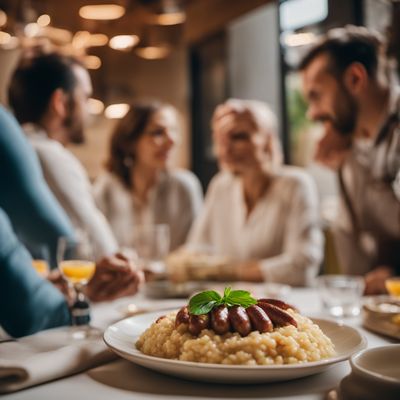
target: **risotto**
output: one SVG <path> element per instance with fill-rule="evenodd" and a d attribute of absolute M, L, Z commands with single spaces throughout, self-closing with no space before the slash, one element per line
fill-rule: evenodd
<path fill-rule="evenodd" d="M 145 354 L 157 357 L 187 361 L 207 363 L 238 365 L 276 365 L 302 363 L 321 360 L 335 355 L 334 345 L 328 337 L 323 333 L 319 327 L 308 318 L 290 309 L 288 313 L 296 320 L 297 326 L 290 325 L 274 328 L 272 332 L 261 333 L 253 330 L 249 335 L 242 337 L 238 332 L 230 332 L 220 335 L 211 329 L 204 329 L 196 337 L 188 331 L 187 323 L 175 327 L 176 313 L 172 313 L 160 318 L 143 333 L 136 343 L 136 347 Z"/>

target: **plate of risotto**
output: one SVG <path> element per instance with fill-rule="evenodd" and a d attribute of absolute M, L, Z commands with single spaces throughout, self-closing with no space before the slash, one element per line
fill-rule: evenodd
<path fill-rule="evenodd" d="M 228 286 L 222 295 L 214 291 L 204 291 L 193 296 L 187 305 L 178 310 L 152 312 L 131 317 L 118 322 L 108 327 L 104 334 L 104 341 L 112 350 L 122 357 L 139 365 L 159 372 L 191 380 L 225 383 L 260 383 L 294 379 L 322 372 L 336 363 L 346 360 L 354 353 L 366 347 L 366 341 L 356 329 L 334 321 L 307 317 L 300 314 L 296 307 L 281 300 L 270 298 L 254 299 L 249 292 L 242 290 L 232 290 Z"/>

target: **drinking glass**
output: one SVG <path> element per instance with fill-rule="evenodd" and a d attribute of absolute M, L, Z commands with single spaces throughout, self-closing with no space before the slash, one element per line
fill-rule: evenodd
<path fill-rule="evenodd" d="M 391 277 L 393 278 L 389 278 L 385 281 L 385 285 L 388 292 L 391 296 L 398 298 L 400 298 L 400 277 Z"/>
<path fill-rule="evenodd" d="M 47 260 L 43 259 L 33 259 L 32 261 L 32 265 L 33 267 L 36 271 L 42 278 L 46 278 L 48 276 L 50 269 Z"/>
<path fill-rule="evenodd" d="M 170 247 L 170 233 L 169 226 L 165 224 L 156 224 L 152 225 L 140 225 L 134 227 L 133 236 L 133 245 L 139 259 L 139 263 L 144 271 L 156 275 L 163 275 L 165 272 L 165 264 L 164 259 L 168 254 Z"/>
<path fill-rule="evenodd" d="M 322 303 L 325 309 L 327 309 L 332 316 L 337 317 L 346 317 L 357 316 L 360 312 L 360 305 L 361 299 L 365 286 L 364 279 L 359 276 L 335 275 L 325 275 L 317 278 L 317 285 Z"/>
<path fill-rule="evenodd" d="M 93 246 L 87 236 L 83 234 L 79 234 L 76 239 L 64 237 L 59 238 L 57 252 L 58 267 L 61 273 L 68 283 L 73 289 L 75 293 L 75 301 L 71 311 L 73 329 L 72 330 L 72 336 L 76 339 L 82 339 L 97 334 L 98 331 L 89 326 L 90 316 L 90 306 L 87 298 L 84 293 L 84 288 L 93 276 L 96 268 Z"/>
<path fill-rule="evenodd" d="M 48 247 L 45 245 L 41 245 L 34 248 L 33 250 L 29 249 L 32 256 L 32 266 L 41 277 L 46 278 L 48 277 L 50 270 L 50 255 Z"/>

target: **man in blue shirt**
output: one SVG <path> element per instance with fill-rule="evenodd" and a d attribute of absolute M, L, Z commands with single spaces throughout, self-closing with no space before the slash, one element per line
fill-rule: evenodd
<path fill-rule="evenodd" d="M 70 324 L 70 316 L 66 299 L 60 291 L 47 280 L 40 277 L 32 267 L 32 260 L 28 252 L 18 240 L 13 231 L 7 215 L 0 208 L 0 325 L 11 335 L 16 337 L 31 334 L 35 332 L 57 326 Z"/>
<path fill-rule="evenodd" d="M 70 320 L 67 299 L 52 283 L 40 277 L 32 267 L 32 259 L 20 240 L 30 247 L 45 245 L 49 247 L 52 262 L 55 266 L 57 241 L 60 236 L 73 237 L 73 231 L 68 219 L 48 188 L 43 178 L 38 160 L 15 119 L 0 106 L 0 158 L 1 162 L 0 175 L 0 324 L 11 336 L 23 336 L 45 329 L 69 324 Z M 109 300 L 121 296 L 136 293 L 141 276 L 132 269 L 128 259 L 115 256 L 104 258 L 97 263 L 96 272 L 88 287 L 88 297 L 95 301 Z"/>
<path fill-rule="evenodd" d="M 38 159 L 22 131 L 18 123 L 4 108 L 0 107 L 0 158 L 1 162 L 0 175 L 0 205 L 12 221 L 13 227 L 20 240 L 31 249 L 46 244 L 50 251 L 51 263 L 55 265 L 57 241 L 60 236 L 73 237 L 73 229 L 64 211 L 54 197 L 44 180 Z"/>

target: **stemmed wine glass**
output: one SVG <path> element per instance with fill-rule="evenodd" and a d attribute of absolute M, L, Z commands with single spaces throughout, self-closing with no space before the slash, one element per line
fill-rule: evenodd
<path fill-rule="evenodd" d="M 43 278 L 47 278 L 50 272 L 50 256 L 48 247 L 45 245 L 40 245 L 39 247 L 34 250 L 36 251 L 31 252 L 31 253 L 33 257 L 32 261 L 32 265 L 38 274 Z"/>
<path fill-rule="evenodd" d="M 76 339 L 83 339 L 98 333 L 97 330 L 89 326 L 90 318 L 90 309 L 89 302 L 84 292 L 84 288 L 93 276 L 96 268 L 94 249 L 92 244 L 86 234 L 79 232 L 76 239 L 72 239 L 67 237 L 60 237 L 58 241 L 57 255 L 58 267 L 61 273 L 71 287 L 73 288 L 75 295 L 74 303 L 71 310 L 72 323 L 73 327 L 72 332 L 72 337 Z"/>

